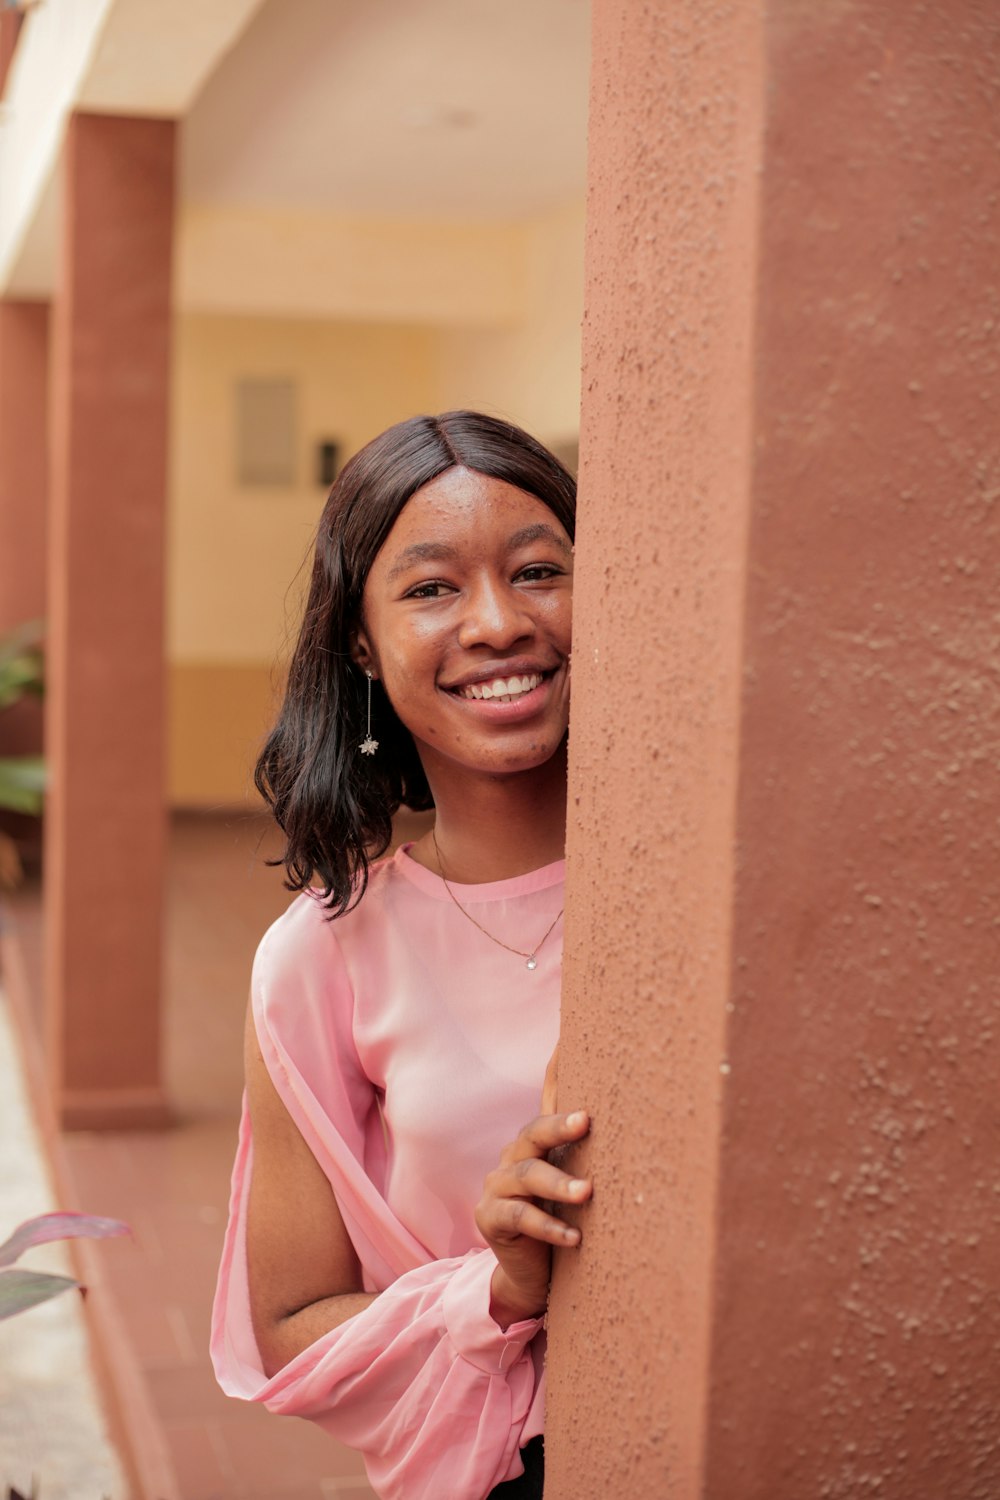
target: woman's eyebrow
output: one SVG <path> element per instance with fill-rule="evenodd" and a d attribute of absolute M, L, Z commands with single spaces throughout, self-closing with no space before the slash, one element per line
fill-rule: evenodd
<path fill-rule="evenodd" d="M 509 551 L 513 551 L 537 541 L 547 541 L 558 547 L 563 553 L 570 555 L 572 551 L 571 545 L 552 528 L 544 523 L 533 523 L 522 528 L 515 532 L 508 540 L 507 546 Z"/>
<path fill-rule="evenodd" d="M 457 549 L 444 543 L 430 542 L 413 543 L 399 555 L 387 576 L 387 582 L 390 583 L 416 563 L 424 561 L 454 561 L 458 556 Z"/>
<path fill-rule="evenodd" d="M 457 549 L 445 543 L 428 541 L 411 544 L 400 553 L 387 575 L 387 583 L 392 583 L 395 579 L 417 563 L 429 561 L 455 561 L 460 557 Z M 572 553 L 571 545 L 551 527 L 543 523 L 532 523 L 511 534 L 506 543 L 506 551 L 512 552 L 538 541 L 545 541 L 557 546 L 566 556 Z"/>

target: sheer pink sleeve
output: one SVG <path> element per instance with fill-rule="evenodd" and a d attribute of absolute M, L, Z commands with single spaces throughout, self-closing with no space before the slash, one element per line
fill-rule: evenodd
<path fill-rule="evenodd" d="M 265 1061 L 279 1094 L 330 1181 L 363 1268 L 366 1288 L 381 1293 L 369 1308 L 325 1335 L 269 1380 L 263 1371 L 252 1331 L 246 1273 L 245 1222 L 253 1152 L 249 1118 L 244 1104 L 227 1229 L 212 1320 L 212 1356 L 218 1380 L 227 1393 L 280 1413 L 313 1419 L 339 1440 L 363 1452 L 372 1486 L 384 1500 L 481 1500 L 493 1486 L 522 1472 L 518 1451 L 523 1427 L 535 1394 L 537 1368 L 530 1344 L 542 1324 L 536 1318 L 501 1330 L 489 1315 L 490 1281 L 496 1262 L 489 1249 L 475 1249 L 450 1260 L 435 1260 L 389 1209 L 380 1192 L 386 1151 L 373 1088 L 362 1070 L 352 1035 L 353 1004 L 348 978 L 327 924 L 318 925 L 301 898 L 263 940 L 255 963 L 252 987 L 254 1016 Z"/>

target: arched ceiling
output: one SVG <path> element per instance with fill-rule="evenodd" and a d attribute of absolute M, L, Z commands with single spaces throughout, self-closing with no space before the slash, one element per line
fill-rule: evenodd
<path fill-rule="evenodd" d="M 531 216 L 582 195 L 584 187 L 590 9 L 585 0 L 266 0 L 198 94 L 183 123 L 182 196 L 203 203 L 308 208 L 317 212 L 399 219 L 511 220 Z"/>
<path fill-rule="evenodd" d="M 47 297 L 54 286 L 59 226 L 58 169 L 66 119 L 72 109 L 178 118 L 181 129 L 179 298 L 204 306 L 230 306 L 209 274 L 191 280 L 190 267 L 222 266 L 222 292 L 227 291 L 230 269 L 256 250 L 258 282 L 289 287 L 305 253 L 327 264 L 331 235 L 355 269 L 378 225 L 382 242 L 392 240 L 398 280 L 407 282 L 408 225 L 441 242 L 424 264 L 465 267 L 468 247 L 460 236 L 478 235 L 475 264 L 489 265 L 489 233 L 579 204 L 584 192 L 589 48 L 588 0 L 48 0 L 28 15 L 8 79 L 0 128 L 0 289 L 9 295 Z"/>

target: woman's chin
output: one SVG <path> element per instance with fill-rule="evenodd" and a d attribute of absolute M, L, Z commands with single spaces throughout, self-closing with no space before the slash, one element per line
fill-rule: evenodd
<path fill-rule="evenodd" d="M 545 735 L 541 733 L 500 736 L 480 747 L 464 743 L 450 752 L 446 746 L 418 744 L 418 752 L 429 779 L 455 770 L 466 776 L 481 775 L 488 778 L 524 775 L 535 772 L 565 772 L 567 732 L 564 727 Z"/>

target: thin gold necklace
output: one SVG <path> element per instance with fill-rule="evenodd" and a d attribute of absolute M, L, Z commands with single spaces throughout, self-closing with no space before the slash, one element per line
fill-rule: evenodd
<path fill-rule="evenodd" d="M 497 945 L 525 959 L 527 968 L 534 971 L 537 967 L 537 954 L 563 915 L 563 907 L 532 951 L 525 952 L 503 942 L 482 926 L 458 900 L 444 874 L 443 866 L 435 830 L 432 826 L 431 834 L 441 878 L 450 897 L 461 913 L 481 932 Z"/>

